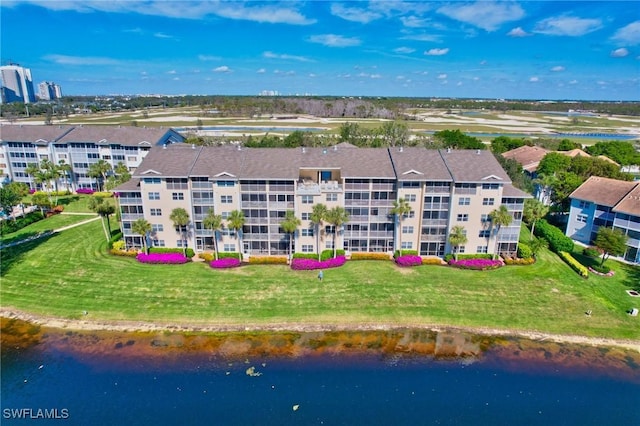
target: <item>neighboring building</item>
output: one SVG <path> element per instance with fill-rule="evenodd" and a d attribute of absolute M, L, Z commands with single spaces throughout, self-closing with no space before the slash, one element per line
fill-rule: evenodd
<path fill-rule="evenodd" d="M 623 257 L 628 261 L 636 263 L 640 262 L 640 182 L 623 181 L 601 177 L 591 177 L 570 195 L 571 203 L 566 235 L 577 241 L 586 244 L 592 243 L 600 227 L 612 227 L 622 230 L 629 238 L 627 244 L 628 248 Z"/>
<path fill-rule="evenodd" d="M 153 230 L 149 239 L 152 246 L 182 247 L 187 245 L 201 251 L 213 249 L 213 234 L 201 224 L 210 208 L 225 219 L 234 210 L 243 210 L 246 220 L 241 236 L 236 236 L 225 230 L 219 234 L 218 246 L 221 251 L 238 251 L 238 246 L 245 255 L 282 255 L 288 253 L 289 238 L 279 226 L 287 210 L 293 210 L 302 223 L 295 237 L 295 251 L 311 253 L 333 248 L 333 238 L 336 231 L 336 246 L 351 252 L 391 252 L 399 248 L 417 250 L 421 255 L 442 257 L 450 250 L 448 236 L 452 226 L 461 225 L 467 230 L 468 243 L 459 250 L 467 254 L 497 252 L 512 254 L 516 252 L 524 202 L 529 195 L 513 187 L 507 175 L 489 151 L 461 150 L 429 150 L 421 148 L 357 148 L 347 143 L 328 148 L 244 148 L 239 146 L 201 147 L 180 145 L 152 149 L 135 173 L 131 181 L 115 189 L 119 194 L 123 233 L 128 247 L 142 247 L 142 237 L 132 232 L 132 222 L 143 217 L 152 224 Z M 325 222 L 322 228 L 319 248 L 310 217 L 313 206 L 321 202 L 330 209 L 336 206 L 344 207 L 351 218 L 341 229 L 335 230 Z M 497 236 L 491 229 L 488 213 L 505 204 L 515 219 L 511 226 L 502 228 Z M 179 207 L 188 211 L 192 220 L 186 241 L 175 229 L 169 218 L 172 210 Z M 394 201 L 405 198 L 412 207 L 412 212 L 400 222 L 390 213 Z"/>
<path fill-rule="evenodd" d="M 17 65 L 0 66 L 1 87 L 0 90 L 0 103 L 9 103 L 16 102 L 31 103 L 36 101 L 30 69 L 21 67 Z"/>
<path fill-rule="evenodd" d="M 533 177 L 542 158 L 551 151 L 538 146 L 523 145 L 523 146 L 514 149 L 503 153 L 502 156 L 507 159 L 512 159 L 519 163 L 523 168 L 523 170 Z"/>
<path fill-rule="evenodd" d="M 38 188 L 32 177 L 25 172 L 29 164 L 38 163 L 45 158 L 56 164 L 62 161 L 72 166 L 72 175 L 69 180 L 60 182 L 62 187 L 77 188 L 96 188 L 96 180 L 87 176 L 89 166 L 103 159 L 114 167 L 121 161 L 132 171 L 137 167 L 152 146 L 169 144 L 183 141 L 184 137 L 171 129 L 163 128 L 152 128 L 105 126 L 51 126 L 29 125 L 1 125 L 0 130 L 0 167 L 10 180 L 27 183 L 31 188 Z"/>
<path fill-rule="evenodd" d="M 46 82 L 41 82 L 38 86 L 38 98 L 42 100 L 52 100 L 61 99 L 62 95 L 60 86 L 52 82 L 48 82 L 44 81 Z"/>

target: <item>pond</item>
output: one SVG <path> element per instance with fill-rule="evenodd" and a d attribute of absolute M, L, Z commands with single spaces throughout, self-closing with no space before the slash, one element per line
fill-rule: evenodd
<path fill-rule="evenodd" d="M 343 424 L 347 425 L 482 424 L 573 425 L 640 424 L 640 353 L 622 349 L 572 345 L 503 337 L 478 336 L 458 331 L 409 330 L 203 334 L 179 332 L 124 333 L 120 332 L 88 332 L 46 329 L 12 320 L 3 320 L 2 349 L 2 424 L 24 424 L 24 418 L 54 418 L 49 421 L 70 424 L 213 424 L 230 425 Z"/>

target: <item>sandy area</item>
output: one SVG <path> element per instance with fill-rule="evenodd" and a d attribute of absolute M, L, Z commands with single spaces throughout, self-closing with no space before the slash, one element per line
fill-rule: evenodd
<path fill-rule="evenodd" d="M 365 331 L 388 330 L 401 328 L 426 329 L 437 331 L 459 331 L 492 336 L 511 336 L 527 338 L 531 340 L 578 344 L 607 347 L 619 347 L 640 352 L 640 341 L 611 339 L 572 335 L 560 335 L 523 330 L 459 327 L 434 324 L 411 324 L 400 323 L 388 324 L 366 323 L 340 324 L 335 325 L 304 323 L 275 323 L 263 325 L 241 325 L 223 322 L 202 324 L 176 323 L 154 323 L 139 321 L 114 321 L 92 320 L 90 312 L 83 320 L 56 318 L 36 315 L 8 307 L 0 307 L 0 316 L 5 318 L 21 320 L 47 327 L 83 331 L 153 332 L 160 331 L 183 332 L 227 332 L 250 331 L 268 331 L 281 332 L 285 331 L 306 332 L 339 331 Z"/>

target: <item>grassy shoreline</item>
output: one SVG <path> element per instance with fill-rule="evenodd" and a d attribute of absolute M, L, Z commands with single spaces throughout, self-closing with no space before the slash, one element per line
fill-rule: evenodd
<path fill-rule="evenodd" d="M 100 224 L 93 222 L 39 240 L 2 250 L 0 301 L 4 312 L 9 308 L 41 317 L 98 324 L 132 323 L 186 325 L 199 328 L 229 326 L 254 329 L 276 326 L 285 327 L 390 326 L 427 326 L 482 330 L 512 331 L 602 339 L 640 341 L 638 319 L 625 314 L 635 301 L 624 292 L 640 279 L 638 268 L 615 263 L 615 277 L 590 276 L 588 280 L 580 278 L 554 254 L 544 251 L 535 265 L 506 267 L 493 271 L 468 271 L 436 266 L 400 268 L 391 262 L 371 261 L 350 261 L 343 267 L 326 271 L 324 283 L 318 283 L 314 271 L 294 271 L 283 265 L 253 265 L 231 270 L 214 270 L 200 261 L 184 265 L 143 265 L 130 258 L 111 256 L 107 251 Z M 592 317 L 585 316 L 585 310 L 592 310 Z"/>

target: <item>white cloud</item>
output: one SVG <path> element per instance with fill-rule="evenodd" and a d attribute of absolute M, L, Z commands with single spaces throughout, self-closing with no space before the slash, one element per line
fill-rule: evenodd
<path fill-rule="evenodd" d="M 437 78 L 440 79 L 445 79 L 447 78 L 447 74 L 446 74 L 442 73 L 444 74 L 439 74 Z"/>
<path fill-rule="evenodd" d="M 231 69 L 227 66 L 220 66 L 216 68 L 215 67 L 212 71 L 214 72 L 221 73 L 227 73 L 231 72 Z"/>
<path fill-rule="evenodd" d="M 201 54 L 197 56 L 200 61 L 219 61 L 221 58 L 217 56 Z"/>
<path fill-rule="evenodd" d="M 452 19 L 460 21 L 488 31 L 496 31 L 502 24 L 506 22 L 519 20 L 525 16 L 524 10 L 516 3 L 485 1 L 477 1 L 476 3 L 470 4 L 450 4 L 440 7 L 437 11 Z"/>
<path fill-rule="evenodd" d="M 581 36 L 593 32 L 602 28 L 602 21 L 599 19 L 588 19 L 569 16 L 559 16 L 545 19 L 537 23 L 534 32 L 547 35 L 566 36 Z"/>
<path fill-rule="evenodd" d="M 540 81 L 538 77 L 536 76 L 534 76 L 530 78 L 529 81 L 532 82 L 538 82 Z"/>
<path fill-rule="evenodd" d="M 415 49 L 407 47 L 399 47 L 395 49 L 394 50 L 395 53 L 404 54 L 409 54 L 414 52 L 415 50 Z"/>
<path fill-rule="evenodd" d="M 169 35 L 168 35 L 161 32 L 156 32 L 158 33 L 154 33 L 154 37 L 159 38 L 163 38 L 170 39 L 174 37 Z"/>
<path fill-rule="evenodd" d="M 561 72 L 565 70 L 565 67 L 561 66 L 555 66 L 551 68 L 551 71 L 556 72 Z"/>
<path fill-rule="evenodd" d="M 317 77 L 315 76 L 317 75 L 313 73 L 309 73 L 308 76 L 308 77 L 313 78 Z"/>
<path fill-rule="evenodd" d="M 348 7 L 338 3 L 331 5 L 331 13 L 336 16 L 348 21 L 357 22 L 365 24 L 383 17 L 381 13 L 371 10 L 363 9 L 362 8 Z"/>
<path fill-rule="evenodd" d="M 171 70 L 166 72 L 168 73 L 166 74 L 170 74 L 174 75 L 172 74 L 177 74 L 177 71 L 175 70 Z"/>
<path fill-rule="evenodd" d="M 400 20 L 405 27 L 414 28 L 426 27 L 429 21 L 425 19 L 420 18 L 416 16 L 408 16 L 404 17 L 400 17 Z"/>
<path fill-rule="evenodd" d="M 102 57 L 96 57 L 88 56 L 84 57 L 80 56 L 71 56 L 65 55 L 52 54 L 48 55 L 44 55 L 43 59 L 59 64 L 64 65 L 92 66 L 95 65 L 115 65 L 120 64 L 123 62 L 114 58 Z"/>
<path fill-rule="evenodd" d="M 640 21 L 636 21 L 631 23 L 626 26 L 621 28 L 616 32 L 612 38 L 613 40 L 630 45 L 635 45 L 640 44 Z"/>
<path fill-rule="evenodd" d="M 400 37 L 400 39 L 407 40 L 421 41 L 428 42 L 438 42 L 441 40 L 441 36 L 437 35 L 422 33 L 420 34 L 408 34 L 404 36 Z"/>
<path fill-rule="evenodd" d="M 576 79 L 569 81 L 569 84 L 574 85 L 574 84 L 578 84 L 578 80 L 574 80 Z"/>
<path fill-rule="evenodd" d="M 444 48 L 440 49 L 438 48 L 434 48 L 424 52 L 425 55 L 432 56 L 440 56 L 445 55 L 449 52 L 449 48 Z"/>
<path fill-rule="evenodd" d="M 261 68 L 257 70 L 256 73 L 257 73 L 261 74 L 266 73 L 266 69 L 265 68 Z"/>
<path fill-rule="evenodd" d="M 507 33 L 508 36 L 513 37 L 526 37 L 532 35 L 525 31 L 520 27 L 516 27 Z"/>
<path fill-rule="evenodd" d="M 370 78 L 374 79 L 378 79 L 382 77 L 381 74 L 372 74 L 371 73 Z"/>
<path fill-rule="evenodd" d="M 271 59 L 275 59 L 292 60 L 303 62 L 314 62 L 314 61 L 308 58 L 301 56 L 292 55 L 286 54 L 279 54 L 268 51 L 267 51 L 263 53 L 263 57 Z"/>
<path fill-rule="evenodd" d="M 330 34 L 323 34 L 321 35 L 314 35 L 309 37 L 309 41 L 315 43 L 321 44 L 330 47 L 344 47 L 357 46 L 361 44 L 361 40 L 356 37 L 345 37 L 340 35 Z"/>
<path fill-rule="evenodd" d="M 624 48 L 620 48 L 612 51 L 610 55 L 611 55 L 611 57 L 619 58 L 628 56 L 629 52 L 628 49 Z"/>
<path fill-rule="evenodd" d="M 179 77 L 175 77 L 171 80 L 175 81 L 179 81 L 181 79 Z"/>

